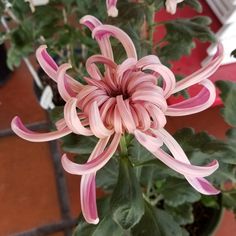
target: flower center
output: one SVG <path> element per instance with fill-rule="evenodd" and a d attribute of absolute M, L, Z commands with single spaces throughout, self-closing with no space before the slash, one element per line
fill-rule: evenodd
<path fill-rule="evenodd" d="M 109 129 L 113 129 L 117 132 L 121 133 L 125 132 L 132 133 L 137 129 L 145 131 L 153 128 L 163 127 L 166 123 L 166 119 L 164 114 L 167 107 L 167 104 L 163 94 L 163 89 L 157 85 L 157 80 L 156 76 L 140 71 L 134 71 L 130 70 L 122 74 L 122 76 L 114 71 L 108 75 L 104 76 L 102 80 L 86 79 L 88 84 L 88 85 L 84 87 L 77 97 L 79 107 L 87 117 L 92 116 L 91 109 L 95 101 L 104 126 Z"/>

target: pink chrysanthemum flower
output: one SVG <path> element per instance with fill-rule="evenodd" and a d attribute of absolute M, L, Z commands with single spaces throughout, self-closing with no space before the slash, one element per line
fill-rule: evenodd
<path fill-rule="evenodd" d="M 172 169 L 184 175 L 188 182 L 199 192 L 208 195 L 219 193 L 204 177 L 209 176 L 218 168 L 217 160 L 203 167 L 191 165 L 186 155 L 180 146 L 164 128 L 166 121 L 166 116 L 181 116 L 193 114 L 204 110 L 211 106 L 215 99 L 215 89 L 213 83 L 207 78 L 214 73 L 221 63 L 223 55 L 222 45 L 218 45 L 218 52 L 208 65 L 182 80 L 176 83 L 174 74 L 166 66 L 162 65 L 158 57 L 151 55 L 142 58 L 138 61 L 135 46 L 127 34 L 117 27 L 109 25 L 104 25 L 93 16 L 84 16 L 80 22 L 89 28 L 101 49 L 101 55 L 93 55 L 86 61 L 86 67 L 89 77 L 84 78 L 88 85 L 83 85 L 71 78 L 65 71 L 71 67 L 66 63 L 58 67 L 46 50 L 46 46 L 39 47 L 36 53 L 37 60 L 48 76 L 57 82 L 59 93 L 66 102 L 64 109 L 64 118 L 56 122 L 57 130 L 49 133 L 36 133 L 29 130 L 24 126 L 19 118 L 15 117 L 12 121 L 12 129 L 16 134 L 24 139 L 34 142 L 40 142 L 54 140 L 72 133 L 87 136 L 94 135 L 100 139 L 89 158 L 87 163 L 83 164 L 74 163 L 66 157 L 66 153 L 62 157 L 62 165 L 67 172 L 77 175 L 82 175 L 81 182 L 81 208 L 86 221 L 94 224 L 99 223 L 96 204 L 96 187 L 95 180 L 96 172 L 106 164 L 116 151 L 122 135 L 126 133 L 133 134 L 139 142 L 156 157 Z M 167 105 L 167 98 L 173 94 L 191 86 L 195 84 L 202 84 L 202 90 L 193 97 L 173 105 Z M 117 39 L 123 45 L 128 58 L 118 65 L 114 62 L 112 48 L 109 40 L 111 36 Z M 167 146 L 172 156 L 161 149 L 163 143 Z M 99 71 L 97 64 L 104 64 L 104 72 Z M 158 80 L 162 81 L 162 86 L 157 85 Z"/>
<path fill-rule="evenodd" d="M 108 16 L 115 17 L 119 16 L 118 15 L 118 10 L 116 6 L 117 4 L 117 0 L 106 0 L 106 4 Z"/>
<path fill-rule="evenodd" d="M 166 6 L 166 11 L 170 13 L 171 14 L 175 14 L 176 12 L 177 4 L 182 2 L 185 0 L 166 0 L 165 4 Z"/>

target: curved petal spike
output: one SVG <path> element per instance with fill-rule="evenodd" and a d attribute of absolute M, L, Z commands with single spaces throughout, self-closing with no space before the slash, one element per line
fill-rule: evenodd
<path fill-rule="evenodd" d="M 21 121 L 19 117 L 14 117 L 11 123 L 11 127 L 15 134 L 24 139 L 33 142 L 43 142 L 55 140 L 63 137 L 71 133 L 73 132 L 67 128 L 63 129 L 64 130 L 59 130 L 46 133 L 37 133 L 27 129 Z"/>

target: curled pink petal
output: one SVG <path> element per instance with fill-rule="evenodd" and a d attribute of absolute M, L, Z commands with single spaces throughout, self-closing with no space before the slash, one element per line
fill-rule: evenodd
<path fill-rule="evenodd" d="M 71 133 L 73 132 L 70 129 L 66 128 L 62 130 L 53 131 L 48 133 L 37 133 L 30 130 L 25 127 L 21 121 L 19 117 L 14 117 L 11 123 L 11 127 L 14 132 L 20 137 L 26 140 L 33 142 L 43 142 L 55 140 L 63 137 Z"/>
<path fill-rule="evenodd" d="M 211 76 L 219 67 L 221 64 L 224 57 L 224 52 L 223 45 L 220 43 L 219 43 L 217 48 L 217 52 L 212 61 L 211 61 L 205 66 L 194 73 L 188 76 L 182 80 L 176 83 L 176 86 L 173 92 L 174 93 L 178 92 L 195 84 L 199 83 L 204 80 Z"/>
<path fill-rule="evenodd" d="M 185 176 L 185 177 L 187 180 L 191 185 L 194 188 L 199 192 L 202 194 L 207 195 L 216 195 L 220 193 L 220 191 L 213 186 L 210 182 L 203 178 L 196 178 Z"/>
<path fill-rule="evenodd" d="M 66 78 L 65 74 L 68 69 L 72 68 L 73 67 L 69 64 L 68 63 L 61 65 L 58 69 L 56 77 L 57 79 L 58 90 L 60 94 L 60 96 L 65 100 L 63 101 L 68 101 L 72 96 L 75 97 L 76 95 L 76 93 L 68 89 L 67 82 L 66 83 Z"/>
<path fill-rule="evenodd" d="M 89 57 L 87 61 L 86 62 L 86 67 L 87 71 L 91 77 L 97 80 L 101 80 L 101 74 L 98 68 L 95 64 L 96 63 L 101 63 L 108 66 L 114 70 L 116 69 L 117 65 L 110 59 L 104 56 L 100 55 L 95 55 L 90 57 Z"/>
<path fill-rule="evenodd" d="M 65 121 L 67 125 L 74 133 L 86 136 L 90 136 L 93 135 L 92 131 L 89 129 L 84 127 L 81 122 L 78 116 L 76 109 L 77 99 L 73 98 L 66 103 L 66 104 L 64 108 L 64 115 Z"/>
<path fill-rule="evenodd" d="M 123 99 L 121 95 L 120 95 L 116 97 L 117 103 L 117 107 L 119 111 L 121 118 L 125 126 L 130 133 L 132 133 L 135 129 L 135 123 L 133 119 L 132 115 L 129 109 L 128 110 Z"/>
<path fill-rule="evenodd" d="M 117 149 L 121 136 L 121 134 L 114 134 L 114 136 L 109 146 L 109 147 L 100 154 L 95 158 L 92 160 L 84 164 L 77 164 L 71 161 L 67 158 L 66 154 L 63 155 L 61 160 L 63 168 L 70 174 L 81 175 L 93 173 L 97 171 L 103 167 L 110 159 Z"/>
<path fill-rule="evenodd" d="M 179 103 L 172 105 L 170 105 L 167 109 L 165 113 L 165 115 L 170 116 L 181 116 L 194 114 L 202 111 L 210 107 L 214 102 L 216 97 L 216 93 L 214 85 L 210 80 L 207 79 L 201 82 L 201 83 L 204 87 L 197 95 L 189 99 L 183 101 Z"/>
<path fill-rule="evenodd" d="M 145 67 L 146 66 L 148 66 L 154 64 L 161 65 L 161 63 L 158 57 L 154 55 L 150 55 L 146 56 L 142 58 L 137 62 L 136 67 L 141 69 Z"/>
<path fill-rule="evenodd" d="M 159 64 L 151 64 L 146 66 L 142 69 L 147 70 L 147 69 L 152 70 L 160 74 L 162 77 L 164 81 L 164 84 L 165 86 L 163 90 L 164 90 L 164 95 L 166 98 L 170 96 L 172 94 L 176 84 L 175 81 L 175 77 L 172 71 L 167 67 L 163 65 Z"/>
<path fill-rule="evenodd" d="M 104 35 L 103 37 L 95 37 L 99 45 L 101 51 L 104 56 L 113 60 L 113 53 L 110 41 L 108 35 Z M 90 15 L 88 15 L 81 18 L 80 23 L 88 27 L 92 32 L 98 27 L 102 25 L 102 23 L 96 18 Z"/>
<path fill-rule="evenodd" d="M 87 222 L 93 224 L 97 224 L 99 221 L 97 210 L 96 201 L 96 183 L 95 181 L 96 173 L 97 172 L 85 175 L 84 174 L 81 178 L 80 188 L 81 202 L 81 209 L 84 217 Z M 88 161 L 91 161 L 103 152 L 110 138 L 109 136 L 108 138 L 104 139 L 100 139 L 90 156 Z"/>
<path fill-rule="evenodd" d="M 153 139 L 150 135 L 142 134 L 142 137 L 138 136 L 135 135 L 136 139 L 155 156 L 165 164 L 168 166 L 172 169 L 184 175 L 186 175 L 194 177 L 203 177 L 208 176 L 214 172 L 218 167 L 219 166 L 217 161 L 213 161 L 208 165 L 203 167 L 192 165 L 191 164 L 182 162 L 183 161 L 176 160 L 168 154 L 166 153 L 162 150 L 157 148 L 159 146 L 155 144 L 155 141 L 153 144 Z"/>
<path fill-rule="evenodd" d="M 89 119 L 91 129 L 95 136 L 97 136 L 99 138 L 104 138 L 111 135 L 114 131 L 112 130 L 107 129 L 104 125 L 100 115 L 99 112 L 98 105 L 97 107 L 97 102 L 93 102 L 93 103 L 90 108 Z"/>
<path fill-rule="evenodd" d="M 163 141 L 169 149 L 173 155 L 175 159 L 181 161 L 185 163 L 190 164 L 190 162 L 187 157 L 183 150 L 173 137 L 165 130 L 163 129 L 158 129 L 160 130 L 154 132 L 163 140 Z M 185 177 L 190 184 L 198 191 L 203 194 L 208 195 L 218 194 L 219 192 L 214 186 L 205 179 L 200 176 L 189 175 L 185 175 Z"/>
<path fill-rule="evenodd" d="M 94 37 L 104 37 L 104 35 L 112 36 L 119 40 L 120 41 L 124 48 L 128 57 L 135 58 L 137 61 L 137 55 L 135 47 L 132 41 L 128 35 L 125 32 L 118 28 L 114 26 L 110 25 L 100 25 L 93 30 L 92 35 Z"/>
<path fill-rule="evenodd" d="M 57 78 L 57 73 L 58 67 L 56 63 L 50 55 L 48 54 L 46 48 L 48 47 L 45 45 L 41 45 L 36 51 L 36 57 L 41 67 L 48 76 L 56 82 L 57 82 L 56 76 Z M 82 85 L 77 81 L 71 78 L 69 75 L 64 75 L 66 76 L 68 81 L 67 90 L 71 92 L 74 91 L 78 91 L 80 90 Z"/>

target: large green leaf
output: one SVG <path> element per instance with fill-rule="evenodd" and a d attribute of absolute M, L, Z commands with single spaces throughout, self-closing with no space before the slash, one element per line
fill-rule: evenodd
<path fill-rule="evenodd" d="M 210 22 L 209 18 L 201 16 L 199 16 L 189 19 L 178 19 L 164 22 L 166 29 L 166 35 L 162 41 L 165 43 L 164 46 L 157 47 L 157 52 L 159 57 L 165 62 L 171 60 L 175 60 L 179 59 L 183 55 L 189 55 L 191 51 L 195 46 L 194 39 L 197 39 L 203 42 L 210 41 L 214 42 L 215 40 L 214 35 L 208 26 Z"/>
<path fill-rule="evenodd" d="M 166 204 L 170 206 L 175 207 L 181 205 L 185 203 L 191 203 L 195 202 L 199 200 L 201 196 L 197 191 L 192 188 L 186 180 L 179 179 L 171 177 L 170 176 L 158 191 L 162 196 L 163 194 L 163 200 L 164 198 Z"/>
<path fill-rule="evenodd" d="M 111 199 L 111 205 L 113 216 L 114 221 L 120 225 L 123 229 L 128 229 L 132 227 L 139 222 L 141 218 L 144 213 L 144 201 L 143 201 L 141 189 L 136 177 L 135 172 L 129 160 L 125 157 L 120 157 L 119 175 L 117 184 L 113 192 Z"/>
<path fill-rule="evenodd" d="M 223 115 L 226 122 L 232 126 L 236 127 L 236 87 L 236 83 L 229 81 L 217 81 L 216 84 L 218 88 L 219 88 L 221 92 L 220 95 L 224 104 L 224 108 L 222 110 Z"/>
<path fill-rule="evenodd" d="M 99 199 L 97 202 L 98 212 L 100 220 L 99 224 L 98 225 L 88 224 L 84 219 L 82 215 L 79 217 L 78 224 L 74 231 L 73 236 L 98 236 L 105 235 L 118 236 L 123 236 L 127 235 L 123 229 L 117 224 L 112 219 L 110 210 L 109 205 L 110 201 L 110 197 L 105 197 L 107 198 Z"/>
<path fill-rule="evenodd" d="M 145 203 L 145 212 L 140 222 L 132 228 L 132 232 L 133 236 L 148 236 L 152 235 L 163 236 L 173 236 L 182 235 L 181 228 L 178 224 L 174 221 L 172 216 L 166 212 L 162 210 L 152 206 L 149 203 Z"/>

